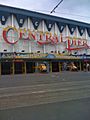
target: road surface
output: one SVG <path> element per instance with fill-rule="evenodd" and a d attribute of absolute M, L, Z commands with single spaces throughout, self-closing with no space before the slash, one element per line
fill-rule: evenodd
<path fill-rule="evenodd" d="M 86 99 L 82 99 L 69 101 L 63 102 L 58 102 L 49 104 L 45 104 L 33 106 L 24 107 L 11 109 L 5 110 L 0 111 L 0 120 L 90 120 L 90 98 Z"/>
<path fill-rule="evenodd" d="M 12 75 L 0 76 L 0 120 L 48 120 L 90 120 L 90 114 L 89 116 L 90 106 L 90 73 L 88 72 L 64 72 L 60 73 L 55 73 L 43 74 L 39 73 L 35 74 L 19 75 Z"/>

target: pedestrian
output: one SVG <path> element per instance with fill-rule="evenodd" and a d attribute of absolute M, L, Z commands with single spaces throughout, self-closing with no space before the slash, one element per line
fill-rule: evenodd
<path fill-rule="evenodd" d="M 67 63 L 65 61 L 63 64 L 63 70 L 66 71 L 67 69 Z"/>

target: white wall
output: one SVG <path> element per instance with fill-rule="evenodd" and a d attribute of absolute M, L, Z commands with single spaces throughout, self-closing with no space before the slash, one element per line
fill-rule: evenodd
<path fill-rule="evenodd" d="M 40 51 L 42 53 L 51 53 L 51 51 L 57 52 L 60 51 L 61 53 L 66 50 L 66 45 L 65 43 L 61 43 L 59 38 L 58 44 L 51 44 L 41 45 L 37 44 L 37 40 L 35 41 L 31 40 L 33 41 L 29 40 L 19 40 L 15 45 L 11 45 L 7 43 L 6 42 L 3 38 L 2 36 L 3 32 L 2 34 L 4 28 L 8 26 L 13 26 L 11 27 L 15 26 L 18 30 L 19 28 L 19 26 L 16 19 L 14 15 L 13 14 L 13 18 L 11 15 L 8 19 L 5 25 L 1 25 L 1 21 L 0 24 L 0 52 L 3 52 L 3 50 L 7 50 L 7 52 L 22 52 L 23 49 L 26 53 L 32 53 L 30 52 L 37 53 L 37 51 Z M 87 39 L 87 42 L 90 47 L 90 37 L 88 35 L 86 29 L 85 32 L 81 37 L 77 28 L 74 33 L 72 34 L 74 35 L 71 35 L 69 29 L 67 25 L 66 27 L 63 31 L 62 34 L 64 42 L 65 40 L 66 42 L 66 38 L 64 37 L 68 36 L 75 37 L 83 39 Z M 29 28 L 32 32 L 33 30 L 37 32 L 38 31 L 46 32 L 48 31 L 46 25 L 44 21 L 42 21 L 39 25 L 38 30 L 34 30 L 34 27 L 30 18 L 27 18 L 24 23 L 22 28 L 20 29 L 24 29 L 24 27 L 27 31 Z M 50 32 L 54 35 L 55 33 L 60 39 L 60 32 L 58 27 L 56 23 L 55 23 L 52 28 Z M 77 52 L 80 54 L 84 54 L 82 53 L 86 52 L 86 50 L 81 50 Z M 87 51 L 87 53 L 88 55 L 90 52 L 89 48 Z M 13 36 L 11 34 L 13 33 L 9 33 L 9 36 Z M 73 54 L 76 51 L 72 51 Z M 10 40 L 12 40 L 11 38 Z"/>

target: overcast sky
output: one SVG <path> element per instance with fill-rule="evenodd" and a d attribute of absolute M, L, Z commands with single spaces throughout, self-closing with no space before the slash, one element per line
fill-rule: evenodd
<path fill-rule="evenodd" d="M 90 0 L 63 0 L 63 1 L 55 11 L 56 12 L 50 15 L 53 15 L 58 16 L 71 19 L 85 22 L 90 23 Z M 0 0 L 0 4 L 7 5 L 20 8 L 26 9 L 38 12 L 42 12 L 48 14 L 50 14 L 50 12 L 57 4 L 57 2 L 58 4 L 60 0 Z"/>

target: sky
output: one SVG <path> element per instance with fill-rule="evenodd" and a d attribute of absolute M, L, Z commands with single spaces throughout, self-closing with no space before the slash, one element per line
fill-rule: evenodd
<path fill-rule="evenodd" d="M 47 14 L 57 16 L 70 19 L 84 22 L 89 23 L 90 23 L 90 0 L 63 0 L 63 2 L 57 7 L 59 8 L 56 8 L 55 12 L 54 12 L 51 14 L 50 13 L 51 10 L 58 4 L 60 0 L 0 0 L 0 4 L 6 5 L 14 7 L 21 8 L 29 10 L 43 13 Z"/>

